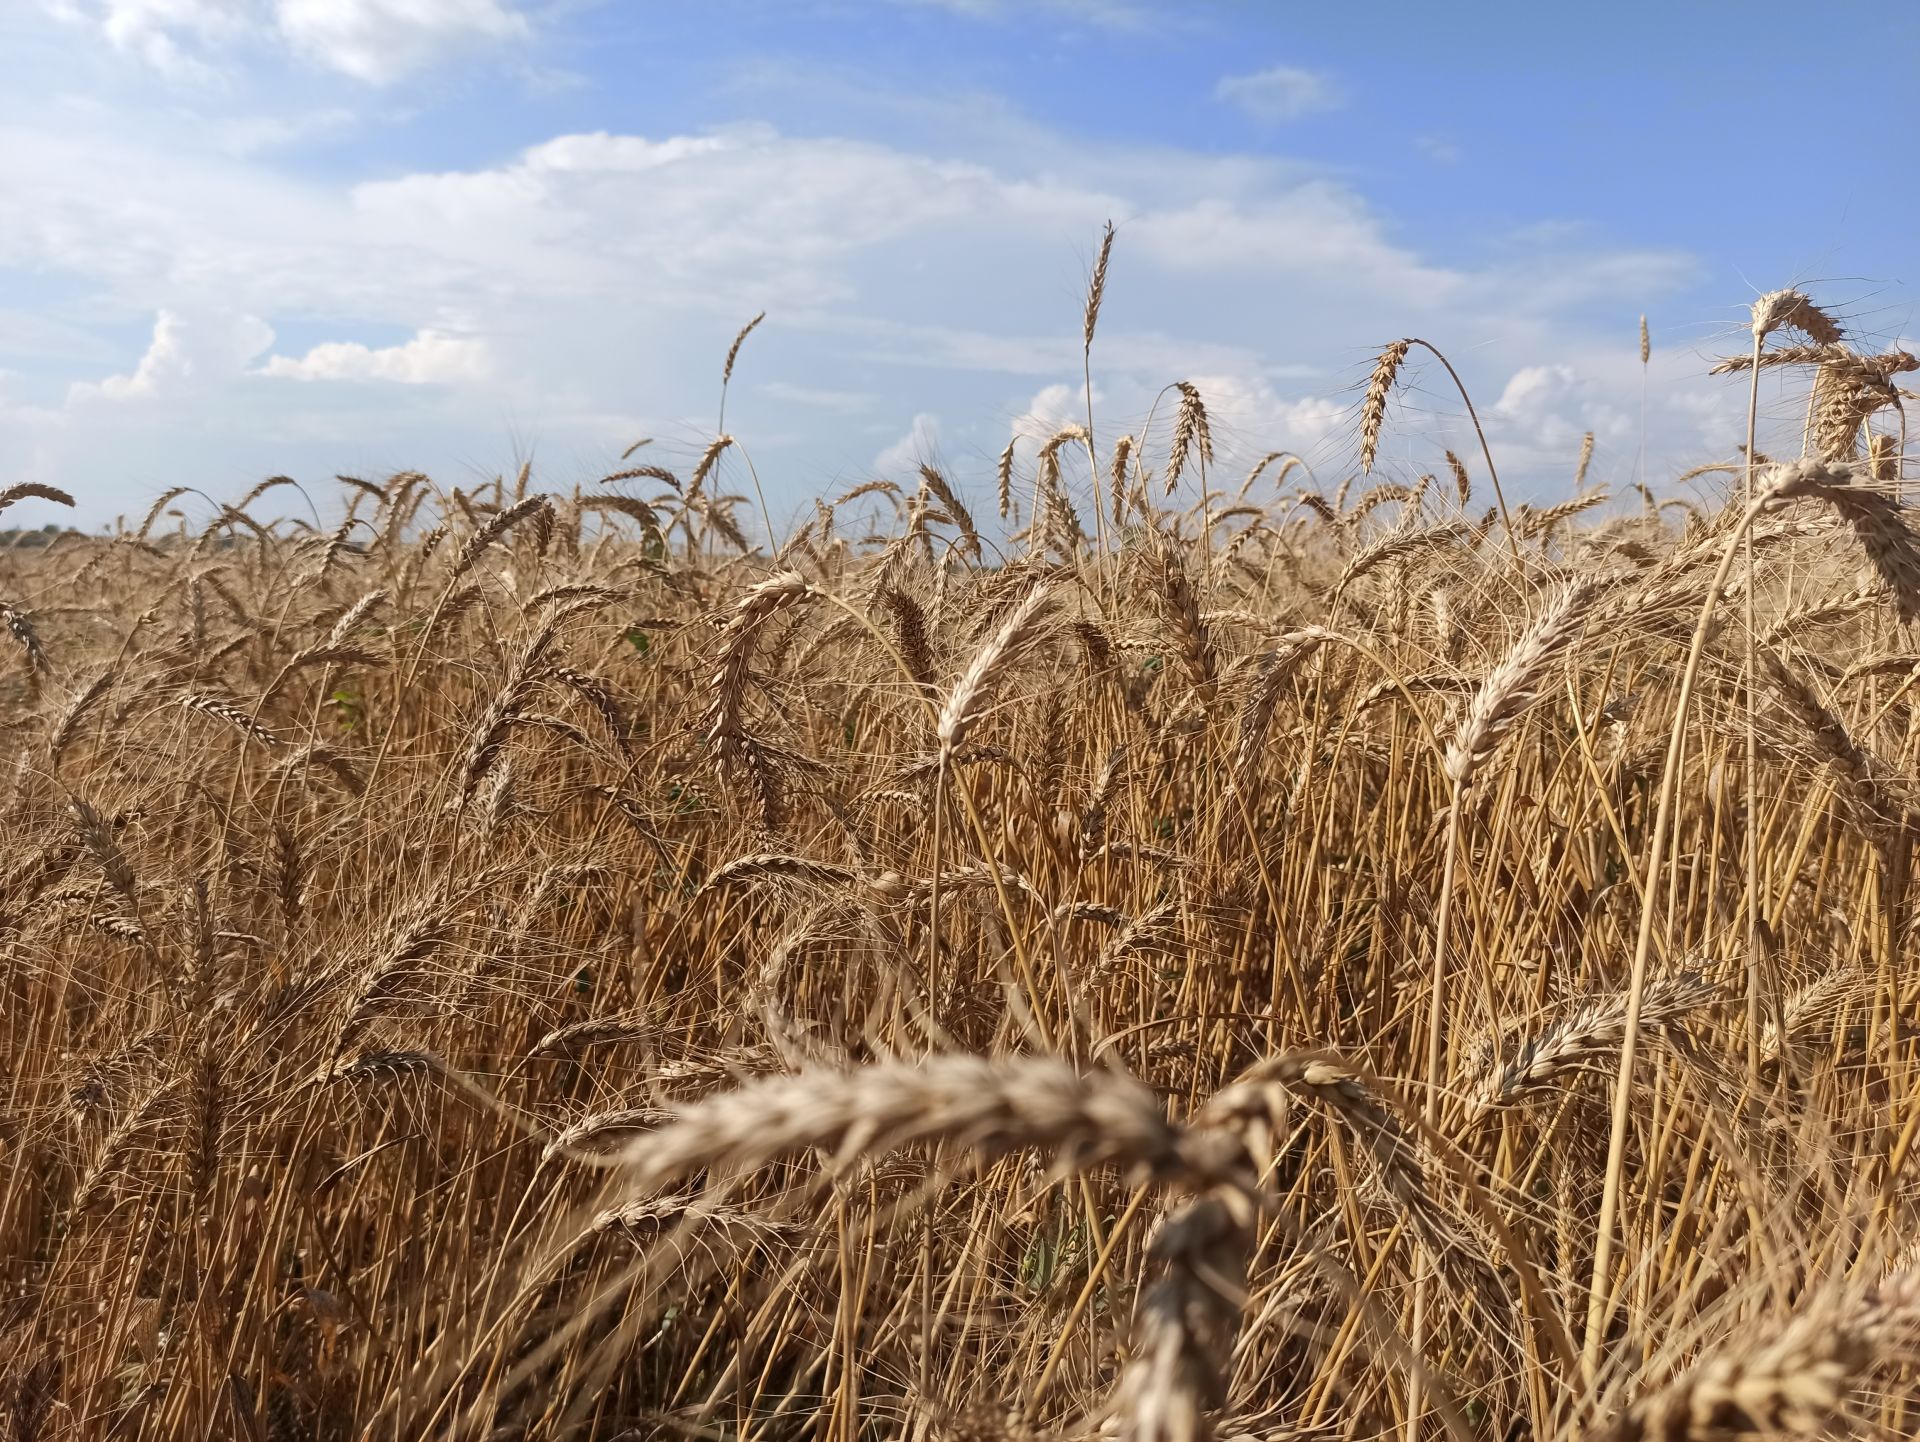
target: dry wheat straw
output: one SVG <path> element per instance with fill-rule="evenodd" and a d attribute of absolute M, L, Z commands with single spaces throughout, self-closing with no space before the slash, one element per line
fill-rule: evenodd
<path fill-rule="evenodd" d="M 1741 389 L 1765 369 L 1806 389 L 1805 461 L 1715 460 L 1702 502 L 1660 502 L 1689 477 L 1635 475 L 1642 513 L 1595 525 L 1597 496 L 1535 497 L 1496 554 L 1457 455 L 1453 543 L 1422 531 L 1429 482 L 1285 489 L 1299 458 L 1257 435 L 1231 486 L 1159 514 L 1137 432 L 1095 453 L 1093 415 L 1038 447 L 1024 556 L 987 564 L 958 483 L 873 481 L 811 511 L 774 558 L 745 539 L 712 465 L 690 503 L 667 471 L 634 465 L 562 500 L 534 494 L 528 466 L 449 492 L 418 473 L 338 484 L 344 526 L 252 517 L 288 485 L 160 521 L 179 489 L 111 534 L 12 532 L 0 653 L 0 1154 L 0 1390 L 7 1435 L 580 1437 L 728 1428 L 757 1436 L 1301 1438 L 1451 1437 L 1679 1439 L 1764 1430 L 1907 1436 L 1916 1370 L 1912 1279 L 1871 1286 L 1920 1226 L 1911 1186 L 1914 745 L 1920 548 L 1899 499 L 1906 353 L 1859 354 L 1792 298 L 1763 304 Z M 1187 412 L 1178 479 L 1210 465 L 1197 398 L 1166 391 Z M 1365 423 L 1372 465 L 1412 347 L 1409 338 Z M 1769 973 L 1758 1020 L 1738 1007 L 1742 961 Z M 1711 966 L 1679 960 L 1745 931 L 1760 944 Z M 1114 282 L 1095 261 L 1082 352 Z M 1074 489 L 1099 490 L 1103 523 L 1079 535 Z M 1732 732 L 1758 701 L 1754 769 Z M 1556 612 L 1579 586 L 1601 589 L 1580 621 Z"/>
<path fill-rule="evenodd" d="M 1244 1275 L 1253 1240 L 1250 1217 L 1242 1200 L 1231 1193 L 1216 1193 L 1191 1201 L 1165 1220 L 1150 1244 L 1147 1262 L 1161 1273 L 1141 1294 L 1134 1319 L 1130 1359 L 1116 1387 L 1113 1405 L 1124 1442 L 1206 1442 L 1214 1436 L 1210 1415 L 1226 1404 L 1227 1365 L 1245 1304 Z"/>
<path fill-rule="evenodd" d="M 52 665 L 29 614 L 4 601 L 0 601 L 0 616 L 13 640 L 21 647 L 32 670 L 40 675 L 52 672 Z"/>
<path fill-rule="evenodd" d="M 1751 329 L 1755 339 L 1762 341 L 1780 329 L 1796 329 L 1820 345 L 1838 344 L 1842 338 L 1841 328 L 1803 293 L 1793 289 L 1783 289 L 1764 294 L 1753 302 L 1751 309 Z"/>
<path fill-rule="evenodd" d="M 187 709 L 214 717 L 226 723 L 256 743 L 269 749 L 276 748 L 282 744 L 280 737 L 231 700 L 211 694 L 189 693 L 182 697 L 181 705 Z"/>
<path fill-rule="evenodd" d="M 970 512 L 960 500 L 945 476 L 936 467 L 922 462 L 918 468 L 924 484 L 941 502 L 953 522 L 961 532 L 976 558 L 982 554 L 982 542 Z"/>
<path fill-rule="evenodd" d="M 1012 472 L 1016 439 L 1011 437 L 1000 454 L 996 465 L 997 509 L 1001 519 L 1010 517 L 1012 500 Z"/>

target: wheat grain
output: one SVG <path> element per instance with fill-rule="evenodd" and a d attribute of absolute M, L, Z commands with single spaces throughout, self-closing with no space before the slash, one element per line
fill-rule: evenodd
<path fill-rule="evenodd" d="M 738 356 L 746 338 L 766 319 L 766 312 L 762 310 L 746 323 L 736 335 L 727 351 L 723 368 L 723 386 L 729 385 Z"/>
<path fill-rule="evenodd" d="M 1360 464 L 1363 473 L 1371 473 L 1376 456 L 1388 399 L 1411 345 L 1410 341 L 1403 339 L 1392 342 L 1380 354 L 1371 373 L 1362 406 L 1360 438 Z"/>
<path fill-rule="evenodd" d="M 1488 674 L 1474 694 L 1445 759 L 1445 772 L 1456 784 L 1465 787 L 1535 700 L 1545 673 L 1578 640 L 1591 610 L 1607 589 L 1598 579 L 1587 578 L 1575 581 L 1546 603 L 1537 619 L 1518 637 L 1501 663 Z"/>

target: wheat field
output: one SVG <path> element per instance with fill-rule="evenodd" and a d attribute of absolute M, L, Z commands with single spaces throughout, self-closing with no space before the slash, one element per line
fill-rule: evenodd
<path fill-rule="evenodd" d="M 1388 345 L 1356 406 L 1357 470 L 1320 478 L 1286 452 L 1225 474 L 1200 391 L 1180 383 L 1134 435 L 1087 422 L 1003 455 L 996 475 L 874 480 L 769 541 L 747 440 L 719 434 L 680 476 L 635 452 L 600 484 L 549 494 L 530 470 L 466 493 L 413 473 L 329 484 L 338 527 L 317 528 L 279 477 L 188 527 L 169 493 L 111 534 L 14 532 L 0 564 L 0 1046 L 0 1409 L 12 1438 L 455 1439 L 1613 1439 L 1912 1435 L 1919 1322 L 1911 828 L 1920 811 L 1920 539 L 1900 498 L 1906 354 L 1865 354 L 1804 295 L 1762 296 L 1731 385 L 1783 367 L 1807 405 L 1795 455 L 1737 454 L 1700 475 L 1597 490 L 1582 452 L 1556 505 L 1509 504 L 1487 452 L 1435 453 L 1434 475 L 1389 480 L 1374 464 L 1409 367 L 1451 373 L 1423 340 Z M 1105 251 L 1084 322 L 1093 356 Z M 23 483 L 0 504 L 67 497 Z"/>

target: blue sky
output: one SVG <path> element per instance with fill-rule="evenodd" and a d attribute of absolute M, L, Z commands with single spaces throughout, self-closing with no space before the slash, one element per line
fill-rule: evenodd
<path fill-rule="evenodd" d="M 1101 224 L 1120 226 L 1095 362 L 1096 416 L 1107 434 L 1139 426 L 1168 381 L 1194 379 L 1213 408 L 1225 468 L 1282 447 L 1301 451 L 1330 486 L 1354 463 L 1357 393 L 1377 347 L 1403 333 L 1432 339 L 1461 368 L 1516 492 L 1563 494 L 1584 430 L 1597 432 L 1596 478 L 1621 487 L 1635 476 L 1642 435 L 1637 317 L 1649 314 L 1656 346 L 1646 430 L 1651 480 L 1725 453 L 1741 426 L 1739 386 L 1704 376 L 1757 291 L 1795 282 L 1844 312 L 1868 346 L 1913 335 L 1915 199 L 1893 163 L 1920 105 L 1893 58 L 1920 53 L 1920 22 L 1877 7 L 1769 5 L 1152 5 L 1133 0 L 709 0 L 697 5 L 546 0 L 3 0 L 0 35 L 0 483 L 36 479 L 71 489 L 94 524 L 183 482 L 226 497 L 277 471 L 308 480 L 417 467 L 462 485 L 531 458 L 549 489 L 591 483 L 639 435 L 670 465 L 698 453 L 717 423 L 719 363 L 741 322 L 770 313 L 743 353 L 726 415 L 782 513 L 813 495 L 933 458 L 982 498 L 1000 447 L 1080 413 L 1079 306 Z M 1381 451 L 1382 470 L 1412 476 L 1472 440 L 1443 374 L 1415 369 Z M 1773 390 L 1767 411 L 1785 426 L 1797 404 Z"/>

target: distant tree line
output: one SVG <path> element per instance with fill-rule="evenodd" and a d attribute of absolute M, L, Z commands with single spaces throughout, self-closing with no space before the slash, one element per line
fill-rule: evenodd
<path fill-rule="evenodd" d="M 52 523 L 36 529 L 24 529 L 16 528 L 0 530 L 0 548 L 35 548 L 50 545 L 55 537 L 72 528 Z"/>

